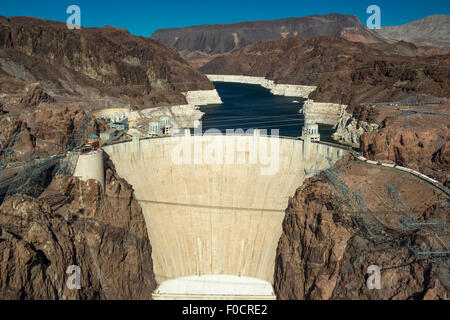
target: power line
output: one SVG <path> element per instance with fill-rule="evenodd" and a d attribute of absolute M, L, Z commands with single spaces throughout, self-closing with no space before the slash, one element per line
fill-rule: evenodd
<path fill-rule="evenodd" d="M 232 119 L 229 121 L 232 121 L 237 118 L 238 119 L 243 119 L 250 118 L 248 119 L 255 118 L 278 118 L 296 116 L 301 116 L 301 114 L 297 113 L 293 114 L 272 116 L 261 116 L 257 115 L 251 116 L 250 115 L 242 117 L 240 116 L 229 116 L 219 117 L 213 118 L 201 119 L 201 121 L 213 121 L 217 119 Z"/>
<path fill-rule="evenodd" d="M 248 126 L 249 125 L 263 125 L 269 123 L 276 123 L 289 122 L 302 123 L 304 122 L 299 119 L 294 119 L 290 120 L 282 120 L 266 121 L 262 121 L 246 123 L 236 123 L 236 125 Z M 227 124 L 220 124 L 216 125 L 213 126 L 219 128 L 219 127 L 223 127 L 230 126 Z"/>

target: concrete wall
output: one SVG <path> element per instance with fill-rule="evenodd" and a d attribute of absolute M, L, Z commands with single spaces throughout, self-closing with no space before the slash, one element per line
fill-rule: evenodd
<path fill-rule="evenodd" d="M 81 154 L 79 155 L 77 163 L 73 176 L 77 177 L 84 181 L 91 179 L 98 181 L 104 189 L 104 173 L 103 158 L 102 151 L 94 151 L 86 154 Z"/>
<path fill-rule="evenodd" d="M 152 298 L 156 300 L 164 300 L 168 299 L 172 300 L 181 299 L 185 300 L 188 299 L 192 300 L 207 299 L 226 299 L 230 300 L 235 299 L 258 300 L 275 300 L 276 298 L 272 285 L 268 282 L 260 279 L 246 277 L 242 276 L 226 275 L 206 275 L 202 276 L 194 276 L 184 277 L 168 280 L 162 283 L 152 295 Z"/>
<path fill-rule="evenodd" d="M 183 137 L 167 137 L 169 138 L 150 139 L 105 146 L 104 150 L 111 158 L 120 176 L 126 179 L 134 188 L 136 196 L 143 210 L 153 251 L 152 255 L 156 279 L 159 284 L 166 280 L 185 276 L 222 274 L 253 277 L 265 280 L 272 284 L 276 249 L 282 230 L 282 222 L 289 198 L 302 183 L 306 176 L 328 167 L 327 155 L 335 161 L 345 154 L 343 150 L 328 146 L 312 143 L 307 144 L 300 140 L 279 139 L 279 169 L 276 175 L 261 175 L 260 164 L 194 164 L 174 164 L 171 157 L 174 148 L 182 142 Z M 219 137 L 197 137 L 191 141 L 198 141 L 204 148 L 215 138 L 241 145 L 249 145 L 254 136 L 221 136 Z"/>

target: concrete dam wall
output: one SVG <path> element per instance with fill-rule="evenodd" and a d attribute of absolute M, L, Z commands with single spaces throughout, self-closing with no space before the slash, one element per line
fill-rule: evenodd
<path fill-rule="evenodd" d="M 119 175 L 127 180 L 133 187 L 144 214 L 150 240 L 156 280 L 160 284 L 167 280 L 193 276 L 214 275 L 229 275 L 262 279 L 272 284 L 276 250 L 282 230 L 282 223 L 289 198 L 307 177 L 330 166 L 327 157 L 334 161 L 344 156 L 345 150 L 325 145 L 284 138 L 255 135 L 215 136 L 184 136 L 142 140 L 110 145 L 103 148 L 113 162 Z M 266 160 L 263 154 L 270 154 L 275 165 Z"/>

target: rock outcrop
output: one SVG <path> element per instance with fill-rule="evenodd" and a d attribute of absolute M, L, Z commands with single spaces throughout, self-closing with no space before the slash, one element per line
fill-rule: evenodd
<path fill-rule="evenodd" d="M 342 118 L 341 117 L 345 110 L 347 106 L 335 103 L 316 102 L 311 99 L 307 99 L 304 103 L 302 111 L 306 119 L 311 119 L 318 123 L 336 126 Z"/>
<path fill-rule="evenodd" d="M 22 121 L 7 114 L 0 117 L 0 125 L 2 129 L 0 132 L 0 152 L 2 155 L 2 164 L 15 161 L 20 161 L 31 157 L 34 152 L 34 145 L 26 124 Z"/>
<path fill-rule="evenodd" d="M 43 193 L 37 198 L 16 194 L 7 198 L 0 207 L 0 300 L 17 299 L 150 299 L 152 292 L 156 287 L 151 256 L 151 249 L 144 220 L 141 209 L 134 196 L 132 187 L 124 180 L 118 177 L 112 164 L 107 162 L 105 187 L 104 194 L 100 185 L 93 180 L 82 182 L 78 179 L 57 174 Z M 67 282 L 74 271 L 66 272 L 71 265 L 79 266 L 81 273 L 81 289 L 72 289 L 68 287 Z"/>
<path fill-rule="evenodd" d="M 127 30 L 109 27 L 99 28 L 83 28 L 79 30 L 69 30 L 64 23 L 26 17 L 16 17 L 6 18 L 0 16 L 0 75 L 13 81 L 23 82 L 22 88 L 30 83 L 39 81 L 45 91 L 56 99 L 84 100 L 88 99 L 92 106 L 119 106 L 130 105 L 142 108 L 160 105 L 186 104 L 185 97 L 180 93 L 194 90 L 211 90 L 215 88 L 206 77 L 192 68 L 178 53 L 151 39 L 131 35 Z"/>
<path fill-rule="evenodd" d="M 2 130 L 0 133 L 0 151 L 3 155 L 3 160 L 7 162 L 12 162 L 28 160 L 33 156 L 38 157 L 45 157 L 54 154 L 63 154 L 67 149 L 79 146 L 86 142 L 88 135 L 92 133 L 99 134 L 100 131 L 105 129 L 106 124 L 93 118 L 87 111 L 75 103 L 62 104 L 58 103 L 41 103 L 29 112 L 16 115 L 6 114 L 0 117 L 0 123 Z"/>
<path fill-rule="evenodd" d="M 23 105 L 30 106 L 34 107 L 38 105 L 42 102 L 55 102 L 54 98 L 49 95 L 42 87 L 40 83 L 34 83 L 29 86 L 29 87 L 26 94 L 20 101 Z"/>
<path fill-rule="evenodd" d="M 356 148 L 360 148 L 360 138 L 364 133 L 373 131 L 379 129 L 379 123 L 377 123 L 377 109 L 364 106 L 358 106 L 354 108 L 352 115 L 344 108 L 341 111 L 340 117 L 336 126 L 336 130 L 332 135 L 333 139 L 341 143 L 350 145 Z"/>
<path fill-rule="evenodd" d="M 400 165 L 416 170 L 424 174 L 432 177 L 440 181 L 448 186 L 448 174 L 450 170 L 450 166 L 447 159 L 448 153 L 448 145 L 450 137 L 450 117 L 446 116 L 421 114 L 413 114 L 413 115 L 390 117 L 384 120 L 378 130 L 363 134 L 360 139 L 360 147 L 363 154 L 368 159 L 384 161 L 393 161 Z"/>
<path fill-rule="evenodd" d="M 427 251 L 438 252 L 448 245 L 448 238 L 442 244 L 437 237 L 439 231 L 418 227 L 422 222 L 441 221 L 441 227 L 448 223 L 448 213 L 440 200 L 448 200 L 445 194 L 408 174 L 394 169 L 367 165 L 347 158 L 340 161 L 336 167 L 316 177 L 306 180 L 289 203 L 283 223 L 283 233 L 278 245 L 274 281 L 274 286 L 278 299 L 313 299 L 317 300 L 340 299 L 447 299 L 450 292 L 450 280 L 448 274 L 448 256 L 439 257 L 417 253 Z M 366 284 L 367 278 L 367 268 L 372 265 L 377 265 L 381 270 L 381 290 L 369 289 Z M 402 225 L 402 212 L 396 206 L 395 192 L 407 207 L 408 213 L 412 220 L 417 221 L 416 228 L 411 225 L 409 229 Z M 414 248 L 420 248 L 417 252 Z"/>

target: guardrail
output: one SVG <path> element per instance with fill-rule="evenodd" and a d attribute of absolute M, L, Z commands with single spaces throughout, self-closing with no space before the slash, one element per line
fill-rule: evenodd
<path fill-rule="evenodd" d="M 449 196 L 450 196 L 450 190 L 438 181 L 419 172 L 406 167 L 404 167 L 400 166 L 395 163 L 385 163 L 378 161 L 369 160 L 355 152 L 350 153 L 358 160 L 372 165 L 379 165 L 392 168 L 406 172 L 407 172 L 431 184 Z"/>
<path fill-rule="evenodd" d="M 320 144 L 329 146 L 349 151 L 355 150 L 351 147 L 334 143 L 322 141 L 311 141 L 311 143 Z M 160 139 L 176 137 L 184 136 L 184 133 L 179 135 L 165 136 L 161 136 L 147 137 L 139 138 L 139 140 Z M 128 139 L 124 140 L 104 143 L 102 146 L 107 146 L 112 145 L 129 142 L 133 141 L 133 139 Z M 280 136 L 275 136 L 283 139 L 294 140 L 304 140 L 300 137 Z M 227 136 L 252 136 L 253 134 L 227 134 Z M 225 134 L 217 133 L 210 133 L 205 136 L 222 136 Z M 260 134 L 261 137 L 274 137 L 270 135 L 264 135 Z M 195 135 L 190 134 L 194 137 Z"/>

